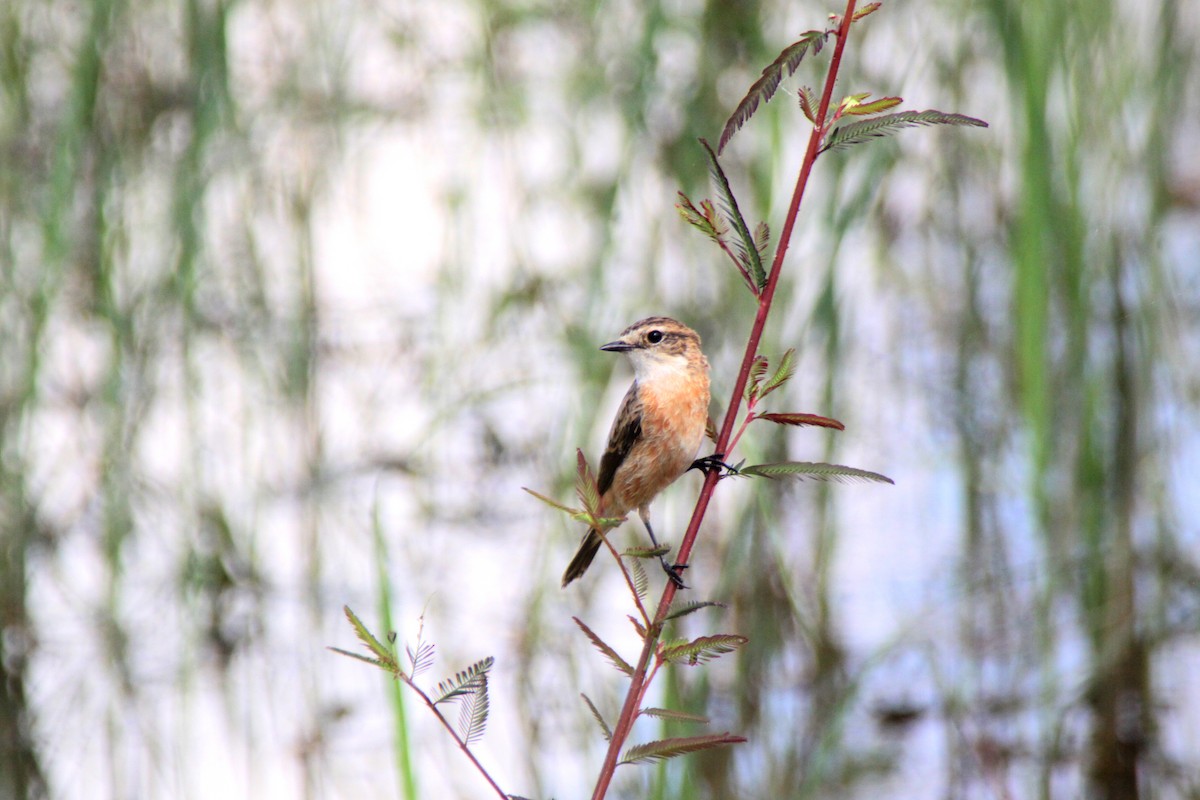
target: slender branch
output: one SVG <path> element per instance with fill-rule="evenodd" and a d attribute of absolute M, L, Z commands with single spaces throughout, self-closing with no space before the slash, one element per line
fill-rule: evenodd
<path fill-rule="evenodd" d="M 750 423 L 757 417 L 752 413 L 748 413 L 742 422 L 736 434 L 732 437 L 731 441 L 727 444 L 727 450 L 730 452 L 736 451 L 737 446 Z"/>
<path fill-rule="evenodd" d="M 753 278 L 730 248 L 726 242 L 722 239 L 717 242 L 718 245 L 732 261 L 742 277 L 744 282 L 751 292 L 757 296 L 760 291 Z"/>
<path fill-rule="evenodd" d="M 502 800 L 508 800 L 509 795 L 500 787 L 478 760 L 467 744 L 443 715 L 426 693 L 419 687 L 404 673 L 400 672 L 399 677 L 412 689 L 416 692 L 445 728 L 463 752 L 475 766 L 477 770 L 491 786 Z"/>
<path fill-rule="evenodd" d="M 624 560 L 613 544 L 608 540 L 607 531 L 599 534 L 604 544 L 611 553 L 618 564 L 643 621 L 648 628 L 651 623 L 651 619 L 639 595 L 632 577 Z"/>
<path fill-rule="evenodd" d="M 716 443 L 716 452 L 725 456 L 741 406 L 753 362 L 756 357 L 790 240 L 812 168 L 819 154 L 820 143 L 826 131 L 825 124 L 845 45 L 855 10 L 856 0 L 848 0 L 837 33 L 837 41 L 826 78 L 817 117 L 799 173 L 766 284 L 758 298 L 758 307 L 728 408 Z M 648 682 L 647 670 L 658 643 L 667 614 L 677 590 L 673 581 L 667 581 L 653 623 L 647 627 L 647 635 L 619 718 L 613 729 L 608 750 L 591 800 L 603 799 L 611 783 L 621 750 L 637 717 Z M 705 480 L 677 556 L 677 564 L 686 565 L 712 495 L 721 476 L 717 469 L 706 472 Z"/>

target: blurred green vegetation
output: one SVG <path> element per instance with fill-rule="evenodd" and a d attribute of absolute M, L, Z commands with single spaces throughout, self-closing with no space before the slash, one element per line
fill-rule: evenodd
<path fill-rule="evenodd" d="M 781 3 L 327 2 L 12 0 L 0 19 L 0 798 L 255 795 L 477 796 L 479 787 L 444 743 L 369 673 L 322 650 L 349 642 L 340 607 L 372 608 L 409 638 L 422 614 L 445 673 L 495 654 L 492 729 L 479 750 L 506 789 L 531 797 L 583 797 L 603 750 L 579 690 L 615 716 L 621 685 L 569 623 L 579 613 L 604 636 L 623 627 L 618 586 L 599 575 L 563 594 L 555 580 L 579 536 L 517 488 L 569 491 L 574 447 L 597 450 L 629 373 L 596 346 L 637 317 L 668 312 L 700 330 L 714 368 L 714 416 L 720 414 L 754 309 L 732 268 L 675 215 L 675 190 L 711 197 L 699 136 L 713 140 L 744 91 L 783 46 L 839 9 Z M 736 658 L 665 676 L 663 697 L 751 740 L 746 746 L 619 774 L 615 797 L 1198 797 L 1200 606 L 1197 512 L 1200 214 L 1199 17 L 1188 3 L 885 2 L 850 41 L 839 91 L 904 95 L 907 108 L 937 108 L 987 118 L 990 130 L 916 130 L 819 160 L 762 351 L 799 348 L 802 369 L 779 402 L 846 421 L 846 433 L 751 431 L 742 456 L 838 461 L 890 474 L 898 487 L 722 483 L 688 582 L 729 609 L 687 620 L 688 631 L 736 630 L 752 640 Z M 736 138 L 723 160 L 747 217 L 779 225 L 807 134 L 793 97 L 782 91 Z M 659 502 L 655 518 L 682 528 L 696 484 L 686 479 Z M 824 55 L 783 85 L 819 84 Z"/>

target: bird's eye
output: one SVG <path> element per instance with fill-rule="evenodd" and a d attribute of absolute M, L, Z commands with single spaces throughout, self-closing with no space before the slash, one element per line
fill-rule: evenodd
<path fill-rule="evenodd" d="M 656 330 L 652 330 L 647 335 L 647 341 L 652 344 L 656 344 L 662 341 L 663 337 L 663 332 Z"/>

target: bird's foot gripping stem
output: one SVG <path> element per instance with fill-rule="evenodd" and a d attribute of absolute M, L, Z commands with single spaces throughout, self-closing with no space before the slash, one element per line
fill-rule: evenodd
<path fill-rule="evenodd" d="M 688 589 L 682 578 L 682 572 L 687 569 L 689 565 L 685 564 L 678 564 L 670 565 L 664 557 L 659 557 L 663 570 L 678 590 Z"/>
<path fill-rule="evenodd" d="M 718 453 L 713 454 L 702 458 L 697 459 L 689 466 L 688 470 L 695 469 L 699 470 L 705 474 L 715 471 L 719 473 L 723 471 L 727 475 L 734 475 L 738 473 L 737 467 L 730 465 L 724 461 L 724 454 Z"/>
<path fill-rule="evenodd" d="M 659 559 L 663 570 L 677 589 L 686 589 L 687 587 L 684 583 L 682 577 L 683 570 L 687 569 L 689 565 L 677 563 L 672 566 L 665 557 L 665 553 L 669 552 L 669 548 L 663 548 L 659 553 Z M 642 512 L 642 519 L 652 543 L 657 550 L 660 546 L 649 520 L 648 514 Z"/>

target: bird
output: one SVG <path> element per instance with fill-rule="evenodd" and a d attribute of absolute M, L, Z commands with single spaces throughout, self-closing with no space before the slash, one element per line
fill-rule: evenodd
<path fill-rule="evenodd" d="M 700 336 L 685 324 L 666 316 L 652 316 L 631 324 L 615 340 L 600 347 L 603 351 L 622 353 L 629 358 L 635 377 L 619 408 L 609 434 L 607 446 L 600 463 L 597 484 L 600 497 L 598 517 L 620 517 L 636 509 L 657 548 L 648 510 L 656 496 L 692 466 L 707 427 L 710 396 L 709 362 L 701 350 Z M 586 532 L 577 551 L 563 574 L 562 588 L 584 574 L 604 541 L 600 532 L 593 527 Z M 678 568 L 672 568 L 660 557 L 665 571 L 677 586 L 682 586 Z"/>

